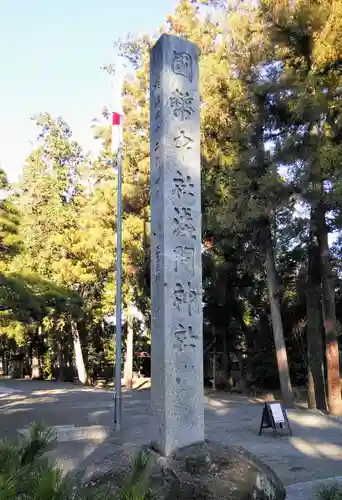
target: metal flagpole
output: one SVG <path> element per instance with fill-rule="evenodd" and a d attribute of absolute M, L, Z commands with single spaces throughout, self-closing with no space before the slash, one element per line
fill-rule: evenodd
<path fill-rule="evenodd" d="M 122 169 L 123 147 L 123 132 L 122 115 L 113 112 L 113 119 L 112 126 L 118 126 L 119 142 L 117 152 L 117 215 L 116 219 L 117 235 L 116 271 L 116 352 L 115 375 L 114 411 L 114 426 L 116 431 L 121 431 L 122 413 L 122 398 L 121 375 L 121 361 L 122 339 Z M 113 152 L 116 145 L 112 139 L 112 144 Z M 114 132 L 112 137 L 114 138 Z"/>

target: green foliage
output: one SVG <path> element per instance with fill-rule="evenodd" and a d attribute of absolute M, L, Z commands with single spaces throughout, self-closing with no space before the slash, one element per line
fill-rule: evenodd
<path fill-rule="evenodd" d="M 20 447 L 20 464 L 24 466 L 30 463 L 39 458 L 52 446 L 55 441 L 54 433 L 51 429 L 47 429 L 40 424 L 34 423 L 29 426 L 29 436 L 26 442 L 23 443 Z"/>
<path fill-rule="evenodd" d="M 152 463 L 152 459 L 148 452 L 142 449 L 135 455 L 133 462 L 131 476 L 128 478 L 127 485 L 120 490 L 118 494 L 118 500 L 152 500 L 157 498 L 154 494 L 150 487 L 150 482 Z"/>
<path fill-rule="evenodd" d="M 332 484 L 324 487 L 318 492 L 317 497 L 320 500 L 341 500 L 342 498 L 342 488 L 340 485 L 336 484 Z"/>
<path fill-rule="evenodd" d="M 0 273 L 3 273 L 9 261 L 22 250 L 22 243 L 20 233 L 20 214 L 12 199 L 6 174 L 3 169 L 0 168 L 0 188 L 1 192 L 0 207 L 0 253 L 1 257 L 0 266 Z"/>
<path fill-rule="evenodd" d="M 144 314 L 148 326 L 150 309 L 149 220 L 149 52 L 160 31 L 185 37 L 197 44 L 201 52 L 200 62 L 202 187 L 204 340 L 206 353 L 211 347 L 215 331 L 218 350 L 247 355 L 250 367 L 261 384 L 277 382 L 272 331 L 271 306 L 279 311 L 278 331 L 282 330 L 288 352 L 291 375 L 299 380 L 305 380 L 307 345 L 308 256 L 313 235 L 309 213 L 320 206 L 324 223 L 314 237 L 326 236 L 327 231 L 334 230 L 339 234 L 330 254 L 333 271 L 337 324 L 342 322 L 341 263 L 342 196 L 341 45 L 342 12 L 340 1 L 272 0 L 229 3 L 211 0 L 182 0 L 155 36 L 129 37 L 116 42 L 116 47 L 131 69 L 123 85 L 124 128 L 123 201 L 123 308 L 133 304 Z M 1 344 L 15 354 L 38 355 L 47 377 L 57 376 L 70 365 L 77 339 L 90 377 L 94 376 L 114 360 L 113 329 L 106 323 L 115 305 L 116 191 L 115 157 L 111 151 L 111 128 L 108 121 L 109 110 L 93 123 L 99 146 L 98 156 L 91 160 L 74 139 L 67 123 L 46 113 L 36 116 L 37 145 L 27 159 L 19 184 L 11 189 L 1 169 L 0 182 L 8 197 L 0 203 L 1 256 L 0 271 L 0 324 Z M 267 359 L 267 369 L 260 369 L 257 361 L 259 355 Z M 135 332 L 136 347 L 147 340 Z M 109 64 L 105 69 L 111 73 L 116 70 Z"/>
<path fill-rule="evenodd" d="M 127 485 L 116 494 L 107 488 L 97 487 L 93 489 L 86 488 L 69 477 L 63 477 L 61 469 L 51 464 L 43 454 L 55 444 L 54 432 L 37 424 L 32 424 L 29 429 L 29 435 L 21 443 L 17 444 L 5 441 L 0 442 L 0 496 L 2 500 L 72 500 L 76 499 L 81 500 L 149 500 L 153 498 L 149 485 L 150 479 L 150 464 L 147 454 L 141 450 L 134 459 L 132 475 L 127 480 Z"/>
<path fill-rule="evenodd" d="M 8 500 L 17 498 L 19 499 L 34 498 L 39 499 L 58 498 L 62 498 L 66 491 L 66 485 L 63 484 L 61 471 L 57 468 L 50 467 L 43 455 L 52 445 L 54 440 L 52 432 L 37 424 L 32 424 L 29 429 L 29 435 L 21 444 L 15 444 L 5 441 L 1 442 L 0 449 L 0 486 L 1 498 Z"/>

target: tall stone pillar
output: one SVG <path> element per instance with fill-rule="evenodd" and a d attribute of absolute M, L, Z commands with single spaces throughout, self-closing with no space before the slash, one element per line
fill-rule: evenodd
<path fill-rule="evenodd" d="M 168 455 L 180 447 L 204 441 L 203 363 L 202 313 L 201 227 L 200 130 L 200 104 L 198 82 L 198 48 L 194 44 L 176 36 L 162 35 L 151 51 L 150 86 L 150 158 L 151 218 L 151 291 L 152 313 L 152 403 L 155 420 L 155 444 L 163 455 Z"/>

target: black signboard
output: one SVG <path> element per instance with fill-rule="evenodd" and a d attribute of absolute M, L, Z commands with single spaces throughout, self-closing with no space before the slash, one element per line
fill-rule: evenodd
<path fill-rule="evenodd" d="M 292 436 L 292 432 L 291 429 L 286 412 L 281 402 L 275 401 L 265 402 L 263 409 L 261 422 L 259 434 L 261 436 L 263 429 L 268 428 L 272 428 L 275 436 L 278 428 L 279 429 L 287 428 L 290 436 Z"/>

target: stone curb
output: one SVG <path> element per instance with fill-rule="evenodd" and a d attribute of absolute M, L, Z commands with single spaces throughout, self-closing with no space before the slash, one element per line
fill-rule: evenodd
<path fill-rule="evenodd" d="M 67 425 L 63 426 L 56 426 L 51 428 L 55 433 L 58 442 L 66 442 L 84 440 L 100 440 L 102 441 L 110 437 L 111 433 L 111 428 L 98 425 L 79 427 L 74 426 L 76 425 Z M 18 431 L 20 437 L 27 437 L 29 433 L 28 428 L 24 428 L 19 430 Z"/>

